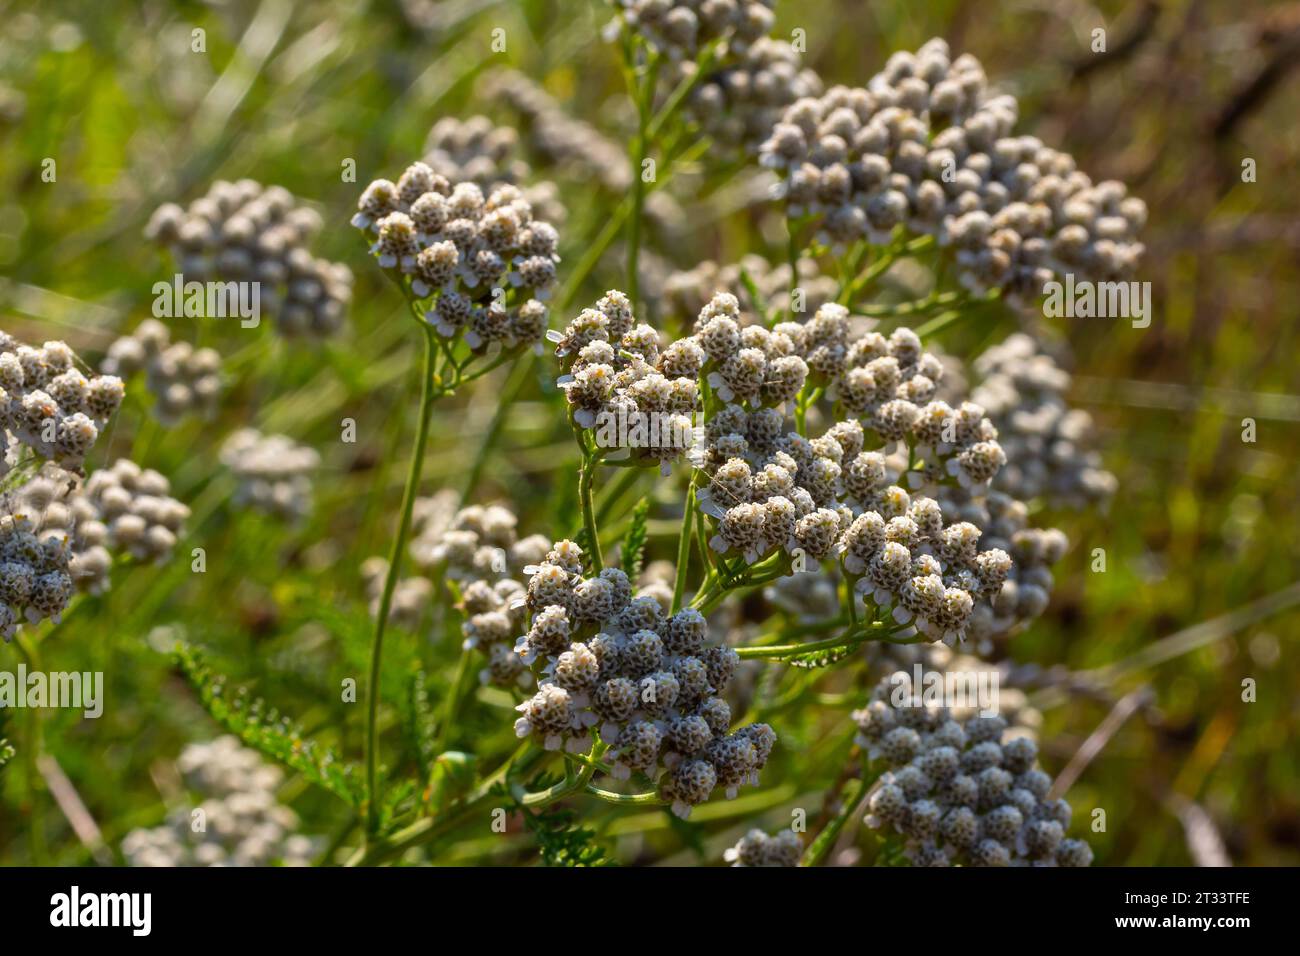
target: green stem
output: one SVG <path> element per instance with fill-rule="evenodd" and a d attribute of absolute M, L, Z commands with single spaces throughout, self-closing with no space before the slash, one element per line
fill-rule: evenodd
<path fill-rule="evenodd" d="M 583 452 L 583 456 L 579 474 L 579 497 L 591 563 L 590 573 L 598 574 L 604 566 L 595 514 L 593 495 L 593 478 L 599 455 L 589 448 L 582 431 L 575 423 L 574 427 L 575 435 Z"/>
<path fill-rule="evenodd" d="M 693 473 L 684 501 L 683 516 L 678 545 L 677 560 L 673 598 L 670 612 L 675 614 L 681 607 L 688 575 L 691 548 L 695 498 L 695 477 Z"/>
<path fill-rule="evenodd" d="M 669 802 L 665 800 L 655 791 L 651 791 L 632 794 L 621 794 L 599 788 L 589 784 L 584 792 L 609 803 L 625 805 L 665 805 Z"/>
<path fill-rule="evenodd" d="M 27 792 L 29 823 L 28 828 L 30 850 L 33 864 L 40 866 L 48 865 L 48 848 L 46 842 L 43 809 L 41 797 L 41 778 L 38 768 L 38 762 L 43 749 L 43 737 L 40 707 L 28 707 L 25 714 L 26 734 L 26 744 L 24 758 L 24 776 Z M 15 641 L 31 673 L 42 671 L 41 659 L 36 643 L 20 630 L 15 637 Z"/>
<path fill-rule="evenodd" d="M 380 677 L 383 641 L 394 594 L 411 529 L 413 509 L 423 468 L 435 394 L 433 378 L 436 349 L 435 330 L 426 323 L 421 323 L 425 338 L 420 407 L 416 439 L 403 496 L 402 511 L 397 534 L 393 542 L 373 638 L 367 690 L 369 694 L 366 731 L 366 797 L 367 835 L 374 835 L 378 826 L 379 804 L 377 786 L 378 747 L 377 735 Z"/>
<path fill-rule="evenodd" d="M 461 698 L 464 694 L 474 652 L 468 648 L 464 648 L 460 655 L 455 674 L 445 705 L 443 718 L 435 738 L 434 745 L 435 752 L 442 753 L 448 744 L 450 731 L 454 723 Z"/>
<path fill-rule="evenodd" d="M 862 644 L 874 641 L 887 641 L 894 631 L 878 622 L 869 626 L 865 631 L 855 634 L 850 632 L 816 642 L 758 646 L 742 646 L 734 648 L 741 659 L 760 659 L 778 661 L 791 657 L 823 650 L 851 649 Z"/>
<path fill-rule="evenodd" d="M 867 782 L 863 779 L 857 779 L 848 787 L 842 797 L 841 809 L 827 824 L 804 853 L 801 865 L 807 867 L 815 866 L 822 862 L 834 845 L 848 820 L 852 817 L 865 796 L 867 789 Z"/>

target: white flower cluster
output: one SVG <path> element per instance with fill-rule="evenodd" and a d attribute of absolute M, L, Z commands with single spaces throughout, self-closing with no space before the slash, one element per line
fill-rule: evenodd
<path fill-rule="evenodd" d="M 1060 529 L 1030 527 L 1029 510 L 1025 503 L 1002 492 L 991 491 L 981 496 L 973 496 L 961 488 L 941 488 L 935 493 L 945 521 L 974 528 L 982 545 L 1008 554 L 1011 560 L 1001 587 L 987 601 L 975 605 L 967 632 L 978 641 L 1005 634 L 1042 614 L 1047 608 L 1053 587 L 1051 567 L 1063 557 L 1070 545 L 1067 537 Z"/>
<path fill-rule="evenodd" d="M 0 459 L 0 477 L 13 468 L 23 445 L 40 458 L 52 460 L 73 471 L 80 471 L 85 456 L 97 440 L 102 427 L 120 406 L 125 394 L 122 380 L 112 375 L 86 376 L 76 367 L 77 357 L 63 341 L 47 341 L 40 349 L 24 345 L 6 333 L 0 331 L 0 433 L 5 443 Z"/>
<path fill-rule="evenodd" d="M 38 536 L 56 536 L 67 543 L 70 553 L 69 573 L 77 590 L 99 595 L 109 587 L 114 553 L 141 562 L 161 563 L 169 559 L 191 511 L 170 495 L 170 484 L 164 475 L 121 458 L 110 467 L 96 471 L 86 480 L 50 465 L 11 494 L 13 509 L 31 521 Z"/>
<path fill-rule="evenodd" d="M 521 599 L 525 588 L 520 582 L 525 567 L 541 562 L 551 547 L 548 539 L 540 535 L 519 538 L 516 516 L 503 505 L 472 505 L 456 510 L 456 494 L 446 492 L 415 502 L 415 535 L 409 550 L 415 563 L 429 576 L 456 582 L 461 587 L 459 608 L 465 618 L 462 627 L 465 648 L 476 649 L 488 659 L 479 674 L 480 682 L 503 687 L 530 686 L 533 679 L 527 667 L 513 649 L 527 612 L 511 605 Z"/>
<path fill-rule="evenodd" d="M 551 544 L 542 534 L 519 538 L 517 516 L 503 505 L 471 505 L 455 510 L 455 494 L 441 494 L 416 500 L 414 522 L 415 532 L 409 551 L 417 566 L 458 582 L 486 581 L 494 582 L 504 577 L 520 577 L 524 567 L 542 561 Z"/>
<path fill-rule="evenodd" d="M 832 87 L 821 98 L 804 98 L 791 105 L 761 148 L 762 163 L 785 174 L 779 193 L 792 220 L 815 215 L 822 241 L 837 247 L 864 238 L 875 244 L 888 244 L 896 227 L 936 236 L 941 245 L 952 249 L 961 283 L 976 293 L 1001 288 L 1012 301 L 1035 301 L 1055 272 L 1098 281 L 1128 279 L 1135 271 L 1145 248 L 1136 236 L 1146 221 L 1146 206 L 1116 181 L 1094 184 L 1069 155 L 1049 148 L 1032 136 L 1011 136 L 1018 109 L 1014 97 L 990 93 L 982 66 L 970 54 L 951 59 L 945 41 L 933 38 L 915 53 L 897 52 L 865 88 Z"/>
<path fill-rule="evenodd" d="M 759 254 L 747 254 L 735 263 L 721 265 L 711 260 L 705 260 L 688 270 L 675 271 L 666 277 L 662 293 L 667 302 L 669 314 L 695 319 L 719 291 L 735 295 L 739 303 L 741 322 L 762 322 L 764 313 L 792 314 L 790 270 L 786 263 L 774 265 Z M 821 273 L 812 259 L 798 260 L 798 281 L 794 284 L 802 293 L 801 311 L 812 314 L 823 305 L 834 301 L 839 287 L 834 279 Z M 751 282 L 761 301 L 755 302 L 748 286 Z"/>
<path fill-rule="evenodd" d="M 146 319 L 129 335 L 120 337 L 111 344 L 101 366 L 102 373 L 126 379 L 139 372 L 144 371 L 146 386 L 155 399 L 154 414 L 161 423 L 169 425 L 192 413 L 208 419 L 215 413 L 221 388 L 220 354 L 211 348 L 196 349 L 187 342 L 172 342 L 168 327 L 155 319 Z"/>
<path fill-rule="evenodd" d="M 93 472 L 83 486 L 80 497 L 85 504 L 77 506 L 79 511 L 75 544 L 83 544 L 86 522 L 98 522 L 106 528 L 106 544 L 113 551 L 127 555 L 139 562 L 162 563 L 170 557 L 191 510 L 170 495 L 170 483 L 164 475 L 152 469 L 145 469 L 129 459 L 118 459 L 110 467 Z M 78 562 L 74 562 L 74 576 L 79 577 Z"/>
<path fill-rule="evenodd" d="M 556 382 L 564 390 L 576 424 L 583 429 L 598 429 L 597 441 L 610 429 L 626 431 L 621 445 L 638 457 L 662 462 L 666 473 L 669 463 L 688 450 L 695 436 L 692 415 L 699 403 L 698 379 L 707 357 L 697 344 L 686 339 L 661 353 L 658 332 L 649 325 L 637 323 L 626 294 L 612 289 L 591 308 L 585 309 L 562 331 L 547 334 L 567 370 Z"/>
<path fill-rule="evenodd" d="M 725 851 L 724 860 L 736 867 L 798 867 L 804 849 L 800 836 L 792 830 L 784 830 L 771 837 L 765 831 L 756 828 L 749 831 L 732 847 Z"/>
<path fill-rule="evenodd" d="M 502 184 L 519 186 L 538 217 L 554 224 L 562 224 L 567 215 L 554 184 L 544 181 L 529 185 L 532 171 L 527 161 L 518 155 L 519 135 L 512 127 L 496 125 L 485 116 L 476 115 L 464 120 L 450 116 L 437 120 L 426 138 L 424 161 L 439 175 L 451 182 L 473 181 L 487 194 Z"/>
<path fill-rule="evenodd" d="M 286 519 L 303 519 L 310 513 L 312 505 L 312 474 L 320 463 L 320 456 L 314 449 L 301 445 L 284 435 L 265 435 L 253 428 L 244 428 L 233 433 L 223 445 L 219 458 L 237 479 L 238 485 L 234 498 L 236 504 L 245 505 L 262 512 Z"/>
<path fill-rule="evenodd" d="M 38 533 L 36 522 L 21 511 L 14 512 L 12 501 L 6 500 L 0 518 L 0 635 L 6 642 L 12 639 L 17 629 L 25 621 L 34 625 L 48 618 L 58 623 L 72 596 L 73 584 L 70 569 L 71 552 L 65 533 Z"/>
<path fill-rule="evenodd" d="M 1046 499 L 1051 505 L 1079 508 L 1108 501 L 1118 488 L 1117 478 L 1103 467 L 1100 455 L 1088 447 L 1093 433 L 1093 420 L 1086 411 L 1070 408 L 1065 397 L 1072 379 L 1031 336 L 1019 332 L 983 352 L 972 365 L 980 380 L 971 398 L 983 406 L 999 431 L 999 439 L 1008 454 L 1008 464 L 995 479 L 995 486 L 1020 500 Z"/>
<path fill-rule="evenodd" d="M 789 105 L 801 99 L 818 96 L 822 91 L 822 81 L 814 70 L 803 67 L 801 55 L 789 42 L 763 35 L 735 52 L 723 68 L 713 73 L 693 92 L 689 104 L 690 112 L 706 133 L 719 142 L 754 149 L 764 142 Z"/>
<path fill-rule="evenodd" d="M 517 736 L 535 738 L 547 748 L 583 753 L 592 745 L 592 730 L 609 746 L 613 777 L 627 780 L 635 771 L 657 781 L 659 793 L 681 818 L 720 788 L 731 798 L 743 784 L 755 784 L 777 739 L 768 724 L 750 724 L 731 732 L 731 709 L 723 695 L 739 660 L 732 649 L 710 642 L 708 623 L 699 612 L 688 608 L 668 617 L 653 596 L 632 597 L 632 584 L 619 568 L 606 568 L 596 576 L 584 577 L 582 549 L 570 541 L 557 542 L 541 564 L 531 567 L 524 603 L 531 620 L 514 648 L 538 679 L 537 693 L 518 707 Z"/>
<path fill-rule="evenodd" d="M 264 762 L 256 752 L 242 746 L 234 736 L 227 735 L 210 742 L 186 745 L 176 763 L 187 786 L 204 799 L 196 808 L 179 807 L 168 814 L 167 824 L 151 829 L 137 828 L 126 835 L 120 847 L 128 865 L 142 867 L 238 866 L 310 866 L 324 848 L 324 840 L 295 833 L 300 823 L 293 810 L 279 802 L 276 792 L 284 777 L 280 769 Z"/>
<path fill-rule="evenodd" d="M 532 207 L 517 186 L 500 184 L 486 196 L 478 184 L 470 181 L 453 184 L 421 161 L 407 168 L 396 184 L 384 179 L 372 181 L 360 198 L 352 224 L 377 236 L 371 248 L 381 266 L 409 277 L 411 293 L 419 300 L 433 299 L 424 317 L 444 337 L 460 336 L 476 351 L 495 343 L 507 348 L 540 345 L 548 323 L 545 302 L 557 280 L 558 232 L 549 222 L 534 219 Z"/>
<path fill-rule="evenodd" d="M 694 60 L 703 46 L 717 42 L 723 44 L 722 59 L 744 54 L 752 44 L 767 36 L 775 21 L 774 0 L 612 0 L 619 9 L 607 36 L 616 37 L 621 30 L 626 30 L 643 38 L 650 47 L 673 62 Z"/>
<path fill-rule="evenodd" d="M 879 683 L 867 707 L 852 714 L 859 730 L 857 741 L 874 761 L 882 761 L 889 769 L 878 778 L 868 799 L 868 826 L 891 829 L 904 837 L 906 854 L 915 866 L 947 866 L 955 862 L 975 866 L 1039 865 L 1088 866 L 1094 857 L 1086 841 L 1066 838 L 1072 810 L 1064 799 L 1049 799 L 1053 778 L 1036 766 L 1037 746 L 1030 736 L 1013 734 L 1003 716 L 971 716 L 961 721 L 941 707 L 921 705 L 911 697 L 911 676 L 902 671 Z M 893 698 L 902 688 L 905 706 L 896 706 Z"/>
<path fill-rule="evenodd" d="M 207 194 L 183 208 L 171 202 L 157 208 L 146 227 L 146 237 L 171 249 L 186 282 L 256 282 L 260 314 L 273 316 L 277 330 L 283 335 L 322 338 L 335 334 L 343 327 L 352 291 L 352 274 L 345 265 L 314 257 L 308 247 L 323 223 L 315 209 L 297 204 L 292 194 L 281 186 L 265 186 L 248 178 L 236 182 L 214 181 Z"/>

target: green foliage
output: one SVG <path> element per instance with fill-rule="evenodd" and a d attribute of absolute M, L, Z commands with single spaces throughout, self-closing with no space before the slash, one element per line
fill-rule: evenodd
<path fill-rule="evenodd" d="M 415 751 L 422 779 L 428 778 L 437 754 L 435 734 L 436 718 L 429 700 L 426 673 L 422 667 L 413 671 L 408 680 L 408 691 L 403 712 L 403 725 L 409 742 Z"/>
<path fill-rule="evenodd" d="M 595 842 L 595 832 L 576 825 L 577 813 L 568 809 L 552 809 L 535 813 L 524 807 L 522 814 L 525 825 L 536 841 L 543 865 L 550 867 L 599 867 L 616 865 L 615 861 L 609 858 L 604 848 Z"/>
<path fill-rule="evenodd" d="M 631 581 L 635 582 L 639 576 L 644 562 L 644 555 L 647 539 L 647 527 L 650 504 L 649 498 L 641 498 L 633 508 L 629 527 L 624 537 L 621 550 L 621 568 Z"/>
<path fill-rule="evenodd" d="M 357 771 L 340 759 L 334 751 L 305 738 L 301 729 L 260 698 L 250 698 L 245 687 L 237 689 L 233 695 L 228 692 L 226 678 L 212 671 L 200 650 L 179 641 L 172 657 L 176 665 L 195 691 L 204 709 L 223 728 L 239 737 L 243 743 L 300 774 L 308 781 L 326 790 L 353 807 L 359 807 L 364 798 Z"/>

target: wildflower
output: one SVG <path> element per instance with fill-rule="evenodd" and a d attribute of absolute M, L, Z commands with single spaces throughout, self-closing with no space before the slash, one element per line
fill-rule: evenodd
<path fill-rule="evenodd" d="M 233 433 L 221 448 L 221 461 L 239 481 L 234 502 L 281 518 L 302 519 L 310 512 L 312 505 L 312 474 L 320 463 L 319 454 L 313 449 L 300 445 L 284 435 L 264 435 L 255 429 L 247 428 Z"/>
<path fill-rule="evenodd" d="M 125 396 L 122 380 L 110 374 L 88 378 L 74 366 L 75 357 L 65 342 L 48 341 L 39 349 L 23 345 L 6 334 L 0 332 L 0 435 L 5 443 L 0 459 L 0 477 L 8 472 L 24 447 L 37 457 L 54 462 L 78 473 L 87 454 L 98 438 L 101 429 L 116 411 Z"/>
<path fill-rule="evenodd" d="M 197 349 L 185 342 L 171 343 L 169 329 L 158 320 L 148 319 L 141 323 L 131 335 L 120 337 L 111 344 L 101 367 L 103 373 L 125 379 L 144 371 L 146 386 L 155 399 L 153 411 L 160 422 L 170 426 L 191 412 L 207 419 L 214 414 L 221 389 L 220 356 L 215 350 L 207 348 Z"/>
<path fill-rule="evenodd" d="M 278 333 L 290 337 L 326 338 L 342 329 L 351 297 L 352 276 L 346 265 L 311 256 L 308 245 L 321 228 L 321 217 L 312 207 L 299 205 L 287 190 L 245 179 L 236 182 L 214 181 L 207 194 L 183 208 L 171 202 L 157 208 L 146 227 L 145 236 L 170 250 L 187 282 L 255 282 L 260 312 L 272 316 Z M 396 187 L 389 183 L 371 192 L 366 207 L 375 214 L 397 208 Z"/>
<path fill-rule="evenodd" d="M 1051 504 L 1077 508 L 1110 500 L 1118 486 L 1114 476 L 1103 468 L 1099 455 L 1088 448 L 1094 427 L 1086 411 L 1070 408 L 1065 399 L 1072 378 L 1027 334 L 1015 334 L 981 354 L 971 365 L 980 380 L 971 398 L 985 408 L 1008 460 L 994 481 L 995 487 L 1023 501 L 1045 497 Z"/>
<path fill-rule="evenodd" d="M 667 617 L 653 596 L 633 597 L 623 572 L 608 568 L 599 577 L 583 577 L 581 550 L 569 542 L 559 542 L 543 563 L 529 569 L 528 606 L 532 614 L 514 648 L 537 678 L 537 693 L 517 707 L 516 734 L 534 737 L 547 748 L 583 752 L 591 747 L 594 732 L 609 747 L 612 773 L 619 780 L 638 773 L 659 781 L 661 794 L 681 817 L 720 787 L 731 797 L 741 785 L 754 784 L 775 743 L 775 735 L 767 725 L 753 725 L 730 733 L 730 709 L 721 697 L 738 663 L 734 651 L 708 643 L 708 625 L 698 611 L 687 609 Z"/>
<path fill-rule="evenodd" d="M 280 803 L 276 794 L 284 776 L 278 767 L 265 763 L 255 751 L 241 746 L 235 737 L 227 735 L 207 743 L 190 744 L 183 749 L 176 764 L 186 785 L 203 799 L 197 806 L 203 812 L 204 828 L 195 829 L 189 807 L 172 812 L 163 826 L 131 830 L 122 841 L 122 854 L 130 866 L 310 866 L 324 849 L 325 840 L 296 833 L 299 823 L 292 809 Z"/>
<path fill-rule="evenodd" d="M 414 300 L 427 303 L 422 315 L 445 338 L 460 336 L 478 353 L 494 345 L 506 348 L 539 346 L 545 329 L 545 305 L 556 280 L 558 234 L 550 224 L 533 218 L 533 208 L 518 186 L 499 180 L 486 195 L 476 180 L 452 181 L 421 161 L 408 168 L 395 188 L 385 180 L 374 181 L 362 194 L 352 224 L 376 237 L 371 249 L 382 268 L 392 270 L 403 279 Z"/>
<path fill-rule="evenodd" d="M 973 715 L 962 718 L 945 708 L 911 703 L 910 674 L 902 670 L 881 681 L 872 692 L 868 706 L 852 714 L 858 728 L 857 743 L 888 768 L 878 778 L 869 797 L 867 823 L 872 828 L 889 828 L 904 836 L 905 852 L 915 865 L 948 865 L 954 862 L 977 866 L 1034 865 L 1089 865 L 1093 854 L 1082 841 L 1063 839 L 1069 820 L 1068 803 L 1045 800 L 1052 779 L 1034 767 L 1037 746 L 1023 734 L 1011 736 L 1005 718 Z M 898 687 L 903 687 L 905 706 L 895 704 Z"/>
<path fill-rule="evenodd" d="M 792 102 L 760 148 L 761 162 L 784 176 L 778 192 L 790 217 L 816 216 L 821 240 L 839 249 L 862 237 L 878 246 L 889 243 L 896 226 L 934 237 L 951 252 L 962 285 L 979 294 L 998 289 L 1017 303 L 1038 299 L 1051 276 L 1068 272 L 1102 281 L 1129 278 L 1145 250 L 1137 237 L 1145 221 L 1145 206 L 1116 182 L 1093 183 L 1066 154 L 1050 149 L 1033 137 L 1011 135 L 1019 107 L 1012 96 L 993 94 L 979 62 L 968 54 L 951 59 L 946 42 L 933 38 L 914 53 L 897 52 L 865 88 L 836 87 Z"/>

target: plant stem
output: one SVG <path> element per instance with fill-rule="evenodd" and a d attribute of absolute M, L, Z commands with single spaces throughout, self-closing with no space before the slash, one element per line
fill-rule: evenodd
<path fill-rule="evenodd" d="M 791 657 L 823 650 L 851 649 L 861 644 L 879 640 L 886 640 L 893 631 L 881 624 L 874 624 L 858 634 L 848 633 L 815 642 L 778 645 L 752 646 L 740 646 L 735 649 L 740 659 L 761 659 L 778 661 Z"/>
<path fill-rule="evenodd" d="M 671 613 L 675 614 L 680 609 L 684 595 L 690 560 L 691 544 L 693 537 L 693 525 L 696 477 L 693 472 L 683 504 L 683 517 L 678 546 L 676 571 Z"/>
<path fill-rule="evenodd" d="M 434 399 L 435 330 L 426 323 L 420 322 L 425 338 L 424 357 L 421 376 L 421 396 L 416 439 L 403 496 L 402 510 L 397 535 L 394 539 L 374 631 L 367 689 L 369 695 L 366 732 L 366 800 L 367 836 L 373 835 L 377 831 L 379 808 L 377 785 L 378 748 L 377 731 L 383 641 L 394 594 L 411 529 L 413 509 L 423 468 Z"/>
<path fill-rule="evenodd" d="M 24 776 L 27 792 L 29 821 L 28 826 L 30 851 L 34 865 L 42 866 L 48 864 L 48 849 L 46 844 L 43 809 L 40 796 L 41 778 L 38 769 L 38 760 L 43 749 L 43 739 L 40 707 L 28 707 L 26 711 L 26 742 L 24 768 Z M 36 643 L 20 630 L 14 638 L 30 672 L 38 672 L 42 670 L 41 660 Z"/>
<path fill-rule="evenodd" d="M 842 796 L 841 809 L 827 824 L 808 848 L 801 861 L 801 865 L 809 867 L 818 865 L 831 850 L 848 820 L 852 817 L 865 796 L 867 788 L 866 779 L 859 779 L 850 784 Z"/>
<path fill-rule="evenodd" d="M 595 514 L 592 486 L 598 455 L 589 448 L 581 429 L 575 424 L 575 435 L 583 452 L 583 456 L 579 474 L 579 496 L 585 530 L 591 561 L 591 573 L 598 574 L 604 567 Z"/>

